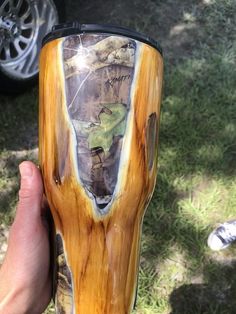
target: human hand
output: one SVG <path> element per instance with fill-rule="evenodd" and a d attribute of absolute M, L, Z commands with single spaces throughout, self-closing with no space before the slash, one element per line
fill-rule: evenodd
<path fill-rule="evenodd" d="M 0 270 L 0 314 L 41 314 L 45 309 L 50 301 L 51 295 L 50 260 L 49 231 L 44 217 L 46 209 L 43 205 L 43 187 L 41 175 L 39 170 L 32 162 L 26 161 L 19 165 L 21 176 L 21 185 L 19 193 L 19 201 L 17 206 L 16 215 L 10 231 L 8 243 L 8 249 L 2 266 Z"/>

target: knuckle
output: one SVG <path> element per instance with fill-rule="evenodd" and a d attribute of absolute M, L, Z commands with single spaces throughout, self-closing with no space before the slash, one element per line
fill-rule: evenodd
<path fill-rule="evenodd" d="M 19 191 L 19 199 L 28 199 L 32 197 L 32 193 L 33 194 L 31 189 L 27 188 L 23 188 L 22 190 L 22 187 Z"/>

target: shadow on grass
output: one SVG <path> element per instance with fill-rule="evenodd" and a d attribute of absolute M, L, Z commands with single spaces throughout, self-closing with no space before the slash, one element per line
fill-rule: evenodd
<path fill-rule="evenodd" d="M 214 284 L 214 282 L 207 284 L 196 284 L 184 285 L 177 289 L 171 294 L 170 301 L 173 310 L 172 310 L 171 314 L 190 314 L 194 313 L 201 314 L 213 313 L 224 314 L 234 314 L 235 312 L 236 305 L 234 301 L 235 298 L 232 289 L 228 289 L 227 291 L 222 291 L 218 289 L 215 292 L 212 287 Z"/>
<path fill-rule="evenodd" d="M 38 93 L 37 88 L 35 88 L 25 94 L 19 95 L 6 96 L 0 95 L 0 108 L 1 112 L 0 117 L 0 193 L 0 222 L 3 222 L 8 225 L 12 222 L 17 198 L 17 192 L 19 187 L 18 166 L 25 159 L 35 160 L 36 155 L 35 151 L 38 145 L 37 107 Z"/>
<path fill-rule="evenodd" d="M 160 174 L 158 185 L 161 189 L 156 189 L 153 200 L 145 216 L 143 230 L 143 242 L 142 249 L 143 265 L 141 259 L 141 267 L 146 273 L 148 280 L 148 285 L 144 284 L 144 291 L 141 283 L 141 289 L 139 293 L 140 300 L 145 289 L 146 297 L 145 304 L 153 304 L 153 294 L 156 294 L 156 309 L 158 308 L 159 300 L 163 298 L 162 291 L 162 287 L 155 287 L 155 277 L 162 277 L 163 266 L 159 269 L 160 265 L 173 258 L 173 247 L 185 254 L 185 261 L 181 266 L 182 260 L 175 260 L 177 269 L 176 274 L 181 277 L 182 268 L 187 267 L 192 274 L 188 279 L 181 280 L 171 279 L 171 271 L 166 278 L 167 283 L 164 282 L 164 290 L 168 289 L 168 285 L 176 286 L 179 288 L 174 288 L 169 296 L 169 302 L 172 310 L 169 314 L 234 314 L 236 311 L 236 302 L 235 298 L 236 288 L 236 265 L 235 258 L 224 256 L 217 262 L 217 253 L 213 254 L 210 258 L 206 256 L 207 247 L 206 249 L 207 238 L 211 230 L 208 225 L 198 228 L 190 221 L 179 215 L 179 209 L 177 203 L 179 197 L 178 193 L 173 193 L 174 189 Z M 158 199 L 163 199 L 162 188 L 165 191 L 164 204 L 158 204 Z M 193 283 L 180 285 L 182 281 Z M 168 263 L 165 268 L 172 267 Z M 160 295 L 158 295 L 158 288 L 160 288 Z M 152 313 L 156 313 L 154 308 Z M 197 274 L 195 279 L 194 274 Z"/>
<path fill-rule="evenodd" d="M 114 24 L 135 29 L 160 41 L 161 44 L 168 55 L 174 61 L 180 56 L 191 54 L 191 50 L 197 45 L 197 42 L 190 39 L 194 31 L 194 27 L 188 27 L 182 31 L 181 36 L 178 36 L 181 31 L 177 30 L 177 36 L 175 36 L 175 31 L 171 31 L 182 21 L 184 12 L 193 12 L 198 5 L 203 6 L 202 1 L 198 0 L 187 1 L 187 0 L 178 1 L 168 0 L 169 1 L 137 0 L 126 1 L 124 0 L 114 1 L 104 0 L 96 0 L 96 6 L 93 0 L 84 1 L 82 0 L 77 2 L 72 0 L 68 0 L 68 6 L 69 20 L 78 20 L 82 23 L 95 23 Z"/>
<path fill-rule="evenodd" d="M 14 152 L 36 148 L 38 144 L 38 90 L 39 89 L 35 88 L 30 91 L 26 93 L 19 95 L 6 96 L 0 95 L 0 112 L 1 110 L 0 119 L 0 153 L 6 151 L 10 151 Z"/>
<path fill-rule="evenodd" d="M 236 262 L 229 266 L 225 265 L 223 266 L 215 265 L 215 273 L 211 275 L 207 284 L 194 284 L 184 285 L 173 291 L 170 297 L 170 303 L 173 311 L 169 314 L 207 314 L 211 313 L 218 314 L 234 314 L 236 309 L 236 302 L 235 298 L 236 288 Z M 219 280 L 219 278 L 223 278 L 223 280 Z M 233 283 L 233 285 L 229 285 L 229 283 Z"/>

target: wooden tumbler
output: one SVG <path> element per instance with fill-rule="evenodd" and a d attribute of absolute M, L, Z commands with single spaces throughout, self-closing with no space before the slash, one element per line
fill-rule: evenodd
<path fill-rule="evenodd" d="M 157 150 L 161 94 L 163 74 L 163 61 L 160 48 L 155 41 L 140 34 L 121 27 L 79 24 L 75 22 L 56 26 L 44 40 L 40 62 L 39 155 L 46 194 L 55 224 L 56 259 L 57 271 L 54 279 L 57 287 L 55 296 L 57 313 L 64 314 L 131 314 L 135 299 L 139 262 L 140 238 L 143 217 L 155 186 L 157 170 Z"/>

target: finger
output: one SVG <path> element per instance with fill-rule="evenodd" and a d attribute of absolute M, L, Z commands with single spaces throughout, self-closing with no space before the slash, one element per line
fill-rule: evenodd
<path fill-rule="evenodd" d="M 19 196 L 19 201 L 17 207 L 16 216 L 15 220 L 19 219 L 28 221 L 30 219 L 34 220 L 39 218 L 41 214 L 41 206 L 43 194 L 43 185 L 41 175 L 39 170 L 32 162 L 28 161 L 24 161 L 19 166 L 21 177 Z"/>
<path fill-rule="evenodd" d="M 39 169 L 31 161 L 25 161 L 20 164 L 19 168 L 21 177 L 20 183 L 19 200 L 17 205 L 16 214 L 14 221 L 10 229 L 9 239 L 8 243 L 10 248 L 13 248 L 8 251 L 12 254 L 17 256 L 16 251 L 21 252 L 27 251 L 34 252 L 33 247 L 37 247 L 41 240 L 45 231 L 45 228 L 42 222 L 41 213 L 41 208 L 43 193 L 43 187 L 41 175 Z"/>

